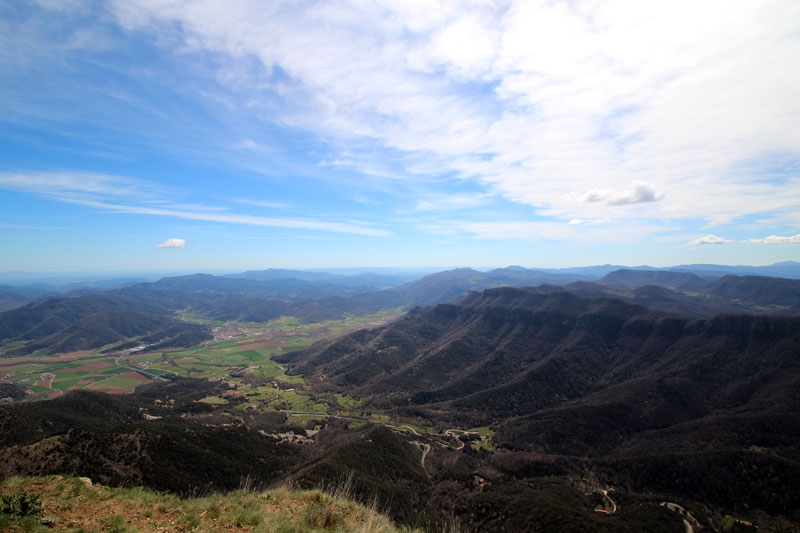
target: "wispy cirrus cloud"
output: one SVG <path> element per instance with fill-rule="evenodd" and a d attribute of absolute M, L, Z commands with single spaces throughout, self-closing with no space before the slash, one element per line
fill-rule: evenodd
<path fill-rule="evenodd" d="M 606 217 L 610 208 L 623 220 L 637 204 L 649 203 L 652 217 L 729 220 L 787 205 L 787 190 L 764 191 L 768 203 L 740 201 L 749 180 L 732 171 L 744 163 L 785 153 L 799 155 L 800 132 L 795 119 L 800 111 L 800 73 L 786 62 L 800 53 L 795 23 L 800 17 L 800 5 L 792 1 L 746 2 L 732 7 L 725 1 L 661 3 L 597 2 L 438 2 L 422 10 L 414 3 L 379 2 L 365 5 L 346 2 L 272 3 L 245 1 L 223 6 L 214 2 L 132 1 L 112 1 L 114 14 L 125 29 L 168 34 L 192 54 L 224 54 L 235 64 L 254 58 L 265 71 L 257 80 L 228 67 L 216 73 L 222 84 L 233 88 L 262 119 L 316 133 L 338 151 L 367 139 L 374 143 L 348 159 L 359 171 L 381 178 L 387 157 L 406 170 L 404 180 L 427 180 L 426 168 L 483 186 L 489 192 L 535 208 L 539 214 L 564 220 Z"/>
<path fill-rule="evenodd" d="M 485 194 L 460 194 L 456 193 L 450 194 L 433 194 L 429 193 L 420 196 L 417 202 L 417 209 L 424 211 L 439 211 L 469 209 L 479 207 L 486 204 L 489 200 L 489 195 Z"/>
<path fill-rule="evenodd" d="M 180 219 L 255 226 L 307 230 L 378 237 L 389 236 L 387 231 L 353 223 L 321 219 L 269 217 L 232 212 L 222 206 L 186 205 L 174 202 L 168 194 L 160 195 L 165 189 L 146 181 L 99 174 L 55 172 L 51 173 L 0 173 L 0 187 L 40 195 L 59 201 L 115 213 L 171 217 Z"/>
<path fill-rule="evenodd" d="M 658 226 L 650 224 L 647 220 L 641 220 L 634 224 L 624 224 L 614 223 L 607 220 L 574 220 L 566 222 L 546 220 L 521 222 L 513 219 L 497 220 L 473 220 L 457 219 L 445 221 L 436 221 L 424 223 L 426 230 L 438 235 L 451 237 L 468 236 L 478 239 L 494 241 L 565 242 L 578 242 L 584 244 L 599 243 L 614 244 L 631 240 L 638 240 L 655 234 L 668 232 L 676 228 L 662 225 Z"/>
<path fill-rule="evenodd" d="M 76 201 L 82 205 L 107 210 L 111 212 L 171 217 L 190 220 L 246 225 L 262 227 L 270 227 L 328 232 L 377 237 L 385 237 L 390 235 L 387 231 L 349 223 L 298 218 L 283 218 L 231 213 L 219 213 L 173 209 L 166 207 L 135 206 L 100 202 Z"/>
<path fill-rule="evenodd" d="M 10 172 L 0 173 L 0 188 L 32 193 L 64 200 L 83 198 L 106 198 L 111 197 L 128 198 L 138 201 L 146 200 L 154 201 L 166 195 L 166 188 L 158 184 L 138 179 L 96 173 L 80 172 Z"/>
<path fill-rule="evenodd" d="M 263 208 L 270 209 L 287 209 L 292 207 L 291 204 L 284 202 L 261 200 L 240 198 L 232 198 L 231 201 L 241 204 L 246 205 L 250 205 Z"/>

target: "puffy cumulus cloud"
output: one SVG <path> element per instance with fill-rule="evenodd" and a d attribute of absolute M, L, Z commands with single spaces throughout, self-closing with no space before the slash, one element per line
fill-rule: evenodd
<path fill-rule="evenodd" d="M 751 239 L 747 242 L 751 243 L 762 244 L 800 244 L 800 234 L 792 236 L 782 236 L 772 235 L 762 239 Z"/>
<path fill-rule="evenodd" d="M 693 246 L 700 245 L 711 245 L 728 244 L 733 242 L 731 240 L 711 234 L 692 240 L 687 244 Z"/>
<path fill-rule="evenodd" d="M 185 239 L 179 238 L 170 238 L 162 243 L 157 245 L 157 248 L 185 248 L 186 244 Z"/>
<path fill-rule="evenodd" d="M 586 192 L 583 196 L 583 201 L 588 203 L 603 202 L 611 206 L 617 206 L 653 202 L 663 199 L 663 194 L 657 192 L 650 184 L 643 182 L 634 182 L 629 189 L 620 191 L 614 190 L 593 189 Z"/>

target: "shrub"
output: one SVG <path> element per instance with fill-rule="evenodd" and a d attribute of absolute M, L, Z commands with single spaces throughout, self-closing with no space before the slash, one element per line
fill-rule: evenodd
<path fill-rule="evenodd" d="M 0 513 L 16 517 L 40 516 L 44 511 L 39 494 L 23 490 L 19 490 L 9 495 L 4 495 L 0 496 Z"/>

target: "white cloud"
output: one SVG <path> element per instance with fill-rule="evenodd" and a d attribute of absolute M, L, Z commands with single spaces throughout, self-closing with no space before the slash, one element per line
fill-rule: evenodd
<path fill-rule="evenodd" d="M 182 219 L 266 227 L 275 227 L 379 237 L 389 236 L 387 231 L 360 224 L 323 219 L 291 218 L 268 217 L 231 212 L 222 207 L 193 204 L 189 205 L 179 204 L 168 199 L 170 195 L 165 190 L 146 181 L 99 174 L 57 172 L 53 173 L 0 173 L 0 189 L 4 188 L 42 195 L 55 200 L 116 213 L 136 214 L 171 217 Z M 173 196 L 176 191 L 169 191 Z"/>
<path fill-rule="evenodd" d="M 387 231 L 345 222 L 341 222 L 299 218 L 282 218 L 233 213 L 218 213 L 210 211 L 194 210 L 183 210 L 170 207 L 159 207 L 143 205 L 128 205 L 103 202 L 81 201 L 74 201 L 73 203 L 119 213 L 137 214 L 172 217 L 182 219 L 266 227 L 277 227 L 291 229 L 299 229 L 377 237 L 385 237 L 389 235 Z"/>
<path fill-rule="evenodd" d="M 390 156 L 406 167 L 405 180 L 428 179 L 422 168 L 444 167 L 514 201 L 534 206 L 540 213 L 566 220 L 605 216 L 607 208 L 661 200 L 650 209 L 654 217 L 725 220 L 797 205 L 787 198 L 800 197 L 797 183 L 790 189 L 761 187 L 758 201 L 741 201 L 753 183 L 731 171 L 744 162 L 786 152 L 799 156 L 800 72 L 791 61 L 800 54 L 796 20 L 800 20 L 800 3 L 792 1 L 680 1 L 665 3 L 613 1 L 548 2 L 514 1 L 491 3 L 466 1 L 353 3 L 349 2 L 269 3 L 245 0 L 235 3 L 117 0 L 114 11 L 126 27 L 161 32 L 180 26 L 185 47 L 194 52 L 226 53 L 233 61 L 255 57 L 268 72 L 278 68 L 285 75 L 253 89 L 246 104 L 271 121 L 315 132 L 336 147 L 347 146 L 355 139 L 371 139 L 391 151 L 362 152 L 349 160 L 368 173 Z M 250 81 L 232 70 L 220 80 L 239 90 Z"/>
<path fill-rule="evenodd" d="M 104 174 L 81 172 L 66 172 L 38 172 L 0 173 L 0 188 L 34 193 L 59 199 L 118 197 L 138 200 L 154 200 L 166 194 L 166 188 L 148 181 Z"/>
<path fill-rule="evenodd" d="M 499 35 L 494 28 L 489 27 L 473 13 L 457 19 L 445 27 L 434 36 L 431 51 L 432 55 L 446 65 L 449 71 L 456 77 L 469 78 L 480 77 L 491 65 L 491 61 L 496 53 L 499 42 Z"/>
<path fill-rule="evenodd" d="M 692 240 L 687 244 L 693 246 L 698 245 L 711 245 L 728 244 L 733 242 L 731 240 L 711 234 Z"/>
<path fill-rule="evenodd" d="M 238 147 L 251 150 L 258 150 L 262 148 L 260 145 L 253 140 L 249 138 L 247 138 L 237 145 L 237 147 Z"/>
<path fill-rule="evenodd" d="M 752 243 L 763 244 L 800 244 L 800 234 L 792 236 L 782 236 L 772 235 L 762 239 L 751 239 L 746 242 Z"/>
<path fill-rule="evenodd" d="M 428 190 L 417 181 L 470 181 L 469 190 L 530 206 L 532 215 L 560 222 L 614 218 L 616 225 L 638 223 L 640 218 L 705 221 L 711 226 L 798 212 L 800 173 L 796 167 L 770 176 L 742 171 L 775 160 L 800 161 L 800 70 L 793 65 L 800 52 L 800 3 L 793 0 L 679 0 L 655 3 L 619 0 L 533 1 L 416 0 L 269 2 L 250 0 L 222 3 L 210 0 L 109 0 L 113 17 L 104 14 L 85 26 L 101 29 L 113 18 L 130 34 L 161 47 L 182 71 L 175 77 L 187 85 L 168 89 L 205 98 L 209 112 L 225 105 L 225 115 L 245 126 L 207 151 L 235 148 L 241 166 L 257 158 L 266 169 L 275 153 L 259 133 L 260 121 L 303 132 L 330 149 L 312 156 L 356 169 L 375 179 L 409 184 L 402 194 Z M 96 208 L 135 211 L 216 221 L 374 234 L 383 232 L 356 224 L 326 225 L 315 220 L 249 218 L 200 206 L 159 205 L 146 197 L 153 192 L 132 182 L 98 181 L 96 186 L 135 190 L 136 202 L 114 192 L 63 184 L 53 193 L 65 201 L 93 202 Z M 410 203 L 424 209 L 449 206 L 417 195 Z M 31 50 L 28 42 L 11 47 L 22 31 L 4 40 L 9 51 Z M 113 28 L 114 46 L 124 46 L 125 33 Z M 14 112 L 35 99 L 15 97 Z M 62 106 L 44 111 L 64 113 L 84 106 Z M 367 185 L 358 184 L 350 196 L 357 197 Z M 478 208 L 481 202 L 466 201 L 462 208 Z M 786 231 L 773 226 L 756 234 Z M 158 77 L 158 61 L 147 75 Z M 52 49 L 39 43 L 40 55 Z M 75 37 L 80 44 L 98 40 Z"/>
<path fill-rule="evenodd" d="M 565 222 L 502 220 L 462 220 L 438 221 L 427 224 L 425 228 L 432 233 L 447 236 L 467 236 L 480 239 L 504 241 L 536 241 L 579 242 L 584 244 L 638 242 L 655 234 L 672 232 L 676 229 L 671 226 L 649 224 L 647 220 L 640 220 L 636 223 L 618 222 L 597 219 Z"/>
<path fill-rule="evenodd" d="M 270 201 L 259 200 L 255 200 L 240 198 L 231 198 L 230 200 L 237 203 L 270 209 L 288 209 L 292 207 L 289 203 Z"/>
<path fill-rule="evenodd" d="M 615 206 L 654 202 L 662 199 L 663 195 L 657 192 L 650 184 L 642 182 L 634 182 L 630 188 L 622 191 L 610 190 L 592 189 L 583 195 L 583 201 L 592 203 L 595 202 L 603 202 L 611 206 Z"/>
<path fill-rule="evenodd" d="M 234 148 L 241 150 L 248 151 L 256 153 L 268 153 L 266 152 L 274 153 L 276 150 L 268 145 L 263 144 L 258 142 L 251 138 L 246 138 L 238 143 L 234 144 Z"/>
<path fill-rule="evenodd" d="M 417 205 L 417 209 L 424 211 L 437 211 L 448 210 L 469 209 L 481 206 L 486 204 L 489 198 L 487 194 L 432 194 L 428 193 L 419 199 Z"/>
<path fill-rule="evenodd" d="M 155 247 L 160 248 L 184 248 L 186 245 L 186 241 L 181 238 L 170 238 Z"/>
<path fill-rule="evenodd" d="M 576 239 L 579 235 L 574 227 L 564 223 L 546 222 L 491 221 L 455 221 L 442 224 L 435 224 L 428 227 L 429 231 L 444 235 L 460 235 L 467 234 L 479 239 L 516 241 L 515 240 L 527 241 Z"/>

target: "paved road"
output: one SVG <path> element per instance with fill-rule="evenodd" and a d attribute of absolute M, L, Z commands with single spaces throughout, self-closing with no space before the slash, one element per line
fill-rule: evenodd
<path fill-rule="evenodd" d="M 162 377 L 142 369 L 129 366 L 120 363 L 125 359 L 126 355 L 119 355 L 115 360 L 115 365 L 121 368 L 127 369 L 141 374 L 152 379 L 157 379 L 163 381 L 169 381 Z"/>
<path fill-rule="evenodd" d="M 57 389 L 53 389 L 53 381 L 55 378 L 55 376 L 54 376 L 50 378 L 48 385 L 48 388 L 52 391 Z M 61 390 L 56 390 L 59 392 L 60 396 L 63 396 L 63 391 Z"/>
<path fill-rule="evenodd" d="M 676 503 L 668 502 L 662 502 L 661 505 L 671 511 L 679 513 L 683 520 L 685 533 L 694 533 L 695 530 L 694 525 L 700 527 L 699 522 L 684 508 Z"/>
<path fill-rule="evenodd" d="M 427 456 L 431 449 L 431 447 L 429 444 L 425 443 L 423 446 L 423 451 L 421 459 L 421 467 L 428 477 L 430 477 L 430 475 L 427 471 L 425 467 L 425 461 Z"/>
<path fill-rule="evenodd" d="M 613 499 L 608 495 L 609 489 L 605 489 L 601 491 L 604 497 L 611 505 L 611 510 L 608 514 L 613 514 L 617 512 L 617 506 Z"/>
<path fill-rule="evenodd" d="M 454 437 L 458 443 L 456 450 L 461 450 L 465 447 L 465 443 L 457 438 L 456 431 L 462 434 L 467 433 L 463 430 L 451 429 L 447 429 L 443 434 L 443 436 L 448 437 Z"/>

